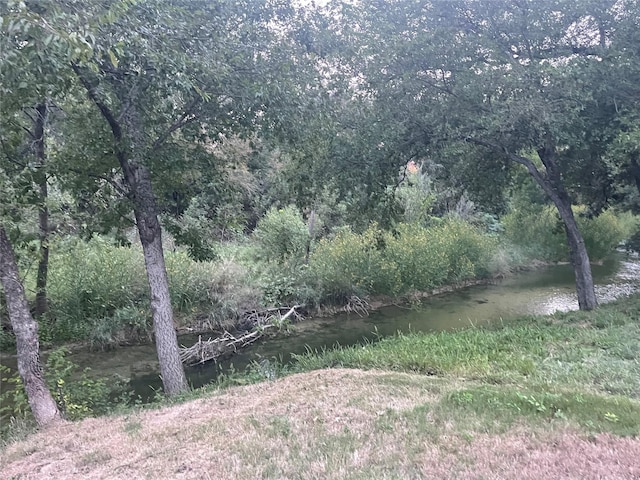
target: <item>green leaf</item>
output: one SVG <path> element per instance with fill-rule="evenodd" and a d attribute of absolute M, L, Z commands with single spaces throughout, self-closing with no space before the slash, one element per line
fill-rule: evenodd
<path fill-rule="evenodd" d="M 111 49 L 110 49 L 107 51 L 111 62 L 114 67 L 114 68 L 118 68 L 118 64 L 119 64 L 118 60 L 114 53 L 113 53 Z"/>

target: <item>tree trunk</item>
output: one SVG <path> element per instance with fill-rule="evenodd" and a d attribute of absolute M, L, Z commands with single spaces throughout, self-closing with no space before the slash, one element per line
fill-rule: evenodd
<path fill-rule="evenodd" d="M 34 148 L 38 166 L 38 170 L 35 177 L 40 193 L 39 204 L 39 259 L 36 280 L 36 294 L 35 301 L 34 316 L 38 318 L 48 311 L 47 292 L 48 265 L 49 263 L 49 247 L 48 243 L 49 229 L 49 213 L 47 204 L 48 194 L 47 177 L 45 168 L 46 164 L 45 137 L 45 128 L 48 112 L 48 108 L 46 103 L 42 103 L 36 106 L 36 115 L 34 129 Z"/>
<path fill-rule="evenodd" d="M 49 425 L 60 419 L 60 412 L 43 378 L 39 357 L 39 350 L 38 327 L 30 313 L 13 252 L 3 226 L 0 225 L 0 280 L 3 287 L 11 325 L 16 337 L 18 369 L 27 394 L 29 404 L 37 423 L 41 426 Z"/>
<path fill-rule="evenodd" d="M 89 96 L 96 105 L 107 122 L 112 132 L 117 159 L 122 169 L 129 197 L 132 202 L 138 231 L 142 246 L 150 292 L 156 347 L 164 390 L 167 395 L 174 395 L 189 389 L 180 356 L 178 343 L 173 321 L 173 314 L 170 298 L 168 280 L 164 258 L 161 234 L 161 228 L 158 218 L 156 201 L 153 192 L 150 172 L 141 160 L 144 144 L 141 123 L 131 97 L 125 102 L 127 106 L 118 120 L 107 104 L 99 98 L 95 88 L 82 71 L 78 65 L 73 64 L 72 68 L 86 89 Z M 127 129 L 129 143 L 124 139 L 123 124 Z M 130 95 L 136 90 L 132 89 Z"/>
<path fill-rule="evenodd" d="M 547 135 L 544 146 L 537 151 L 540 159 L 546 168 L 542 173 L 529 158 L 513 154 L 506 148 L 498 143 L 471 137 L 466 138 L 467 142 L 490 148 L 499 153 L 506 155 L 511 161 L 525 166 L 533 178 L 553 202 L 557 209 L 564 226 L 570 252 L 570 256 L 574 271 L 579 308 L 583 310 L 591 310 L 597 307 L 597 302 L 590 263 L 584 240 L 580 232 L 572 210 L 572 202 L 564 186 L 556 160 L 556 147 L 551 135 Z"/>
<path fill-rule="evenodd" d="M 165 392 L 169 397 L 189 389 L 180 356 L 179 347 L 173 321 L 173 314 L 169 290 L 168 278 L 165 265 L 160 225 L 157 214 L 157 208 L 152 189 L 150 173 L 146 167 L 139 165 L 133 165 L 125 160 L 123 167 L 126 172 L 125 177 L 131 190 L 137 227 L 142 245 L 151 297 L 151 306 L 154 324 L 155 339 L 162 380 Z"/>
<path fill-rule="evenodd" d="M 587 250 L 573 213 L 571 200 L 562 182 L 562 178 L 555 157 L 555 147 L 551 140 L 547 138 L 547 145 L 537 152 L 545 167 L 547 174 L 543 176 L 531 163 L 535 173 L 527 166 L 533 177 L 553 202 L 557 209 L 563 223 L 568 242 L 571 262 L 574 269 L 577 296 L 580 310 L 592 310 L 598 306 L 593 280 L 590 262 Z"/>
<path fill-rule="evenodd" d="M 591 310 L 597 307 L 598 305 L 594 287 L 590 262 L 584 241 L 576 222 L 571 206 L 571 202 L 558 202 L 554 201 L 563 222 L 568 242 L 571 258 L 571 262 L 574 269 L 576 284 L 576 288 L 579 306 L 580 310 Z"/>
<path fill-rule="evenodd" d="M 639 155 L 638 152 L 633 152 L 631 156 L 631 161 L 630 159 L 631 166 L 630 171 L 635 183 L 638 193 L 640 193 L 640 164 L 638 163 L 638 159 Z"/>

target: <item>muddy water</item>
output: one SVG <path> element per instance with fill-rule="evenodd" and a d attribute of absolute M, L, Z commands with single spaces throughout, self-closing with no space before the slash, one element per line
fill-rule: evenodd
<path fill-rule="evenodd" d="M 559 310 L 566 311 L 578 308 L 572 270 L 569 265 L 557 265 L 542 270 L 526 272 L 506 279 L 496 284 L 471 287 L 427 299 L 415 308 L 385 307 L 364 318 L 353 315 L 340 315 L 330 318 L 310 320 L 298 324 L 290 335 L 268 340 L 241 352 L 228 361 L 189 368 L 187 373 L 190 381 L 196 387 L 212 381 L 221 371 L 242 370 L 252 362 L 276 359 L 282 362 L 288 362 L 293 354 L 303 353 L 308 349 L 320 349 L 340 345 L 350 345 L 403 331 L 438 331 L 451 330 L 509 319 L 525 314 L 547 314 Z M 161 387 L 155 350 L 152 345 L 121 348 L 110 352 L 76 352 L 69 359 L 83 367 L 90 367 L 95 375 L 102 376 L 117 374 L 131 379 L 132 387 L 143 397 L 150 396 Z M 593 265 L 593 271 L 597 294 L 602 303 L 640 290 L 640 261 L 639 257 L 620 254 L 601 265 Z M 179 339 L 185 346 L 194 343 L 195 337 L 184 336 Z M 5 356 L 1 362 L 15 368 L 15 359 Z"/>

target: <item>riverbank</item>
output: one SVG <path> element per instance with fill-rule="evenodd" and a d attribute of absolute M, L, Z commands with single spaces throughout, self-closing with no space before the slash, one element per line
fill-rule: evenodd
<path fill-rule="evenodd" d="M 214 386 L 191 393 L 178 404 L 130 409 L 123 414 L 62 425 L 53 432 L 39 432 L 3 448 L 6 478 L 309 478 L 605 478 L 638 479 L 640 447 L 640 296 L 636 295 L 603 306 L 593 312 L 571 312 L 542 317 L 528 317 L 489 328 L 439 333 L 398 335 L 364 346 L 337 349 L 300 356 L 286 371 L 275 367 L 227 376 L 224 385 L 257 383 L 223 388 Z"/>

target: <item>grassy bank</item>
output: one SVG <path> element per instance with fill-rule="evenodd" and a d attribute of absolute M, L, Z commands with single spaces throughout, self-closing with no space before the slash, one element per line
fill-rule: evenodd
<path fill-rule="evenodd" d="M 506 425 L 524 420 L 545 423 L 557 422 L 587 431 L 605 431 L 629 435 L 640 435 L 640 299 L 637 295 L 600 307 L 597 311 L 560 313 L 547 317 L 524 317 L 500 326 L 481 329 L 469 329 L 454 333 L 445 332 L 434 334 L 400 334 L 366 346 L 341 348 L 312 353 L 297 358 L 297 368 L 304 371 L 332 367 L 346 367 L 413 372 L 463 383 L 467 386 L 450 392 L 446 401 L 458 411 L 495 423 Z"/>
<path fill-rule="evenodd" d="M 195 478 L 404 478 L 637 478 L 640 448 L 640 295 L 603 306 L 595 312 L 572 312 L 543 317 L 529 317 L 486 329 L 471 329 L 452 333 L 399 335 L 362 347 L 341 348 L 299 356 L 296 364 L 285 371 L 265 372 L 256 367 L 249 374 L 227 377 L 224 384 L 199 390 L 175 403 L 130 409 L 124 414 L 63 425 L 52 435 L 44 431 L 8 445 L 3 452 L 7 465 L 7 478 Z"/>

